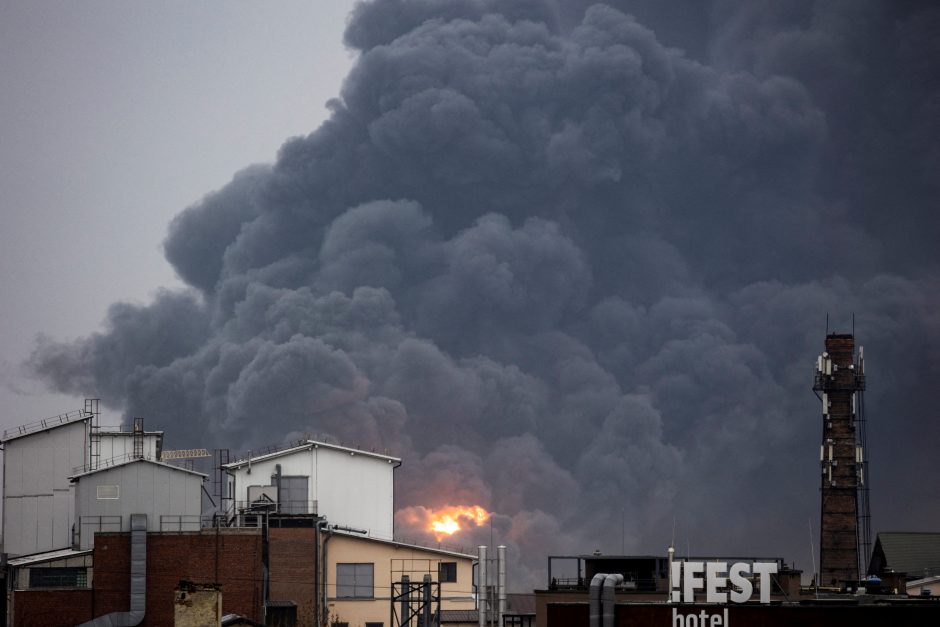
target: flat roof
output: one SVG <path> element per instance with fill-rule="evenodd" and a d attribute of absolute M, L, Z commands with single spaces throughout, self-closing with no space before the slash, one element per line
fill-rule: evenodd
<path fill-rule="evenodd" d="M 145 457 L 137 458 L 130 457 L 125 459 L 126 455 L 115 459 L 122 460 L 98 468 L 74 474 L 68 477 L 69 481 L 74 481 L 82 477 L 118 468 L 139 462 L 143 462 L 194 475 L 207 479 L 208 475 L 191 470 L 153 460 Z"/>
<path fill-rule="evenodd" d="M 226 469 L 236 469 L 246 465 L 250 462 L 255 463 L 261 462 L 295 453 L 304 450 L 309 450 L 315 448 L 323 448 L 350 453 L 352 455 L 360 455 L 390 462 L 401 462 L 400 458 L 377 453 L 314 440 L 307 440 L 301 444 L 289 447 L 282 450 L 272 452 L 239 460 L 221 465 Z"/>
<path fill-rule="evenodd" d="M 93 553 L 93 549 L 83 550 L 76 550 L 69 548 L 67 549 L 61 549 L 9 559 L 8 565 L 16 567 L 21 567 L 48 561 L 54 561 L 89 555 Z"/>

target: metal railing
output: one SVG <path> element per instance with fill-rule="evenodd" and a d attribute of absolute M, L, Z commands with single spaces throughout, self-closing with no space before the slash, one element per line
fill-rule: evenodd
<path fill-rule="evenodd" d="M 197 532 L 201 530 L 202 526 L 202 517 L 199 515 L 160 515 L 160 532 Z"/>
<path fill-rule="evenodd" d="M 866 386 L 864 374 L 860 374 L 856 371 L 853 371 L 853 376 L 847 381 L 840 380 L 836 375 L 827 375 L 814 370 L 814 377 L 813 390 L 818 391 L 833 391 L 838 390 L 853 391 L 864 391 Z"/>
<path fill-rule="evenodd" d="M 133 453 L 126 453 L 104 460 L 99 460 L 81 465 L 82 466 L 73 467 L 72 474 L 79 474 L 90 471 L 120 465 L 124 463 L 138 459 L 144 459 L 150 461 L 160 461 L 149 455 L 136 455 Z"/>
<path fill-rule="evenodd" d="M 5 430 L 4 431 L 1 439 L 5 440 L 9 438 L 45 430 L 54 427 L 86 419 L 92 418 L 94 414 L 79 409 L 19 426 Z"/>
<path fill-rule="evenodd" d="M 304 514 L 317 514 L 318 502 L 315 500 L 290 500 L 281 502 L 267 501 L 238 501 L 234 504 L 237 510 L 246 514 L 255 513 Z"/>

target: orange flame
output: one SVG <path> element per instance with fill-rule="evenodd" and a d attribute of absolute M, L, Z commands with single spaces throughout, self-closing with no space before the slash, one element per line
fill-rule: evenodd
<path fill-rule="evenodd" d="M 427 530 L 433 533 L 439 542 L 444 535 L 450 536 L 470 526 L 480 526 L 486 523 L 490 517 L 490 513 L 480 506 L 450 506 L 435 510 L 428 509 L 428 521 Z"/>
<path fill-rule="evenodd" d="M 411 528 L 420 528 L 434 535 L 439 543 L 444 536 L 452 536 L 460 531 L 484 525 L 490 520 L 491 513 L 476 504 L 471 506 L 448 506 L 437 509 L 433 509 L 422 506 L 412 506 L 406 507 L 396 512 L 396 519 L 399 523 Z"/>

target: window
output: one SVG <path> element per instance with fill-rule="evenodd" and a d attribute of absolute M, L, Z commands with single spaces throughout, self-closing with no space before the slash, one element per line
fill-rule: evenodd
<path fill-rule="evenodd" d="M 40 568 L 31 568 L 29 571 L 29 588 L 82 588 L 87 587 L 87 572 L 85 567 L 58 567 Z"/>
<path fill-rule="evenodd" d="M 374 565 L 370 563 L 338 563 L 336 571 L 336 598 L 365 598 L 370 599 L 374 597 L 373 587 L 374 575 Z"/>
<path fill-rule="evenodd" d="M 457 562 L 441 562 L 439 565 L 439 583 L 457 583 Z"/>
<path fill-rule="evenodd" d="M 384 627 L 384 623 L 380 622 L 366 622 L 364 627 Z"/>
<path fill-rule="evenodd" d="M 119 485 L 97 485 L 97 500 L 110 500 L 119 499 Z"/>

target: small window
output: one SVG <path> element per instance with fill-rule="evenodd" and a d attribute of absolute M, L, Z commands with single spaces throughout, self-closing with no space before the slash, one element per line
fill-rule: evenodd
<path fill-rule="evenodd" d="M 97 488 L 97 500 L 115 500 L 120 498 L 119 495 L 120 494 L 119 485 L 99 485 Z"/>
<path fill-rule="evenodd" d="M 384 623 L 380 622 L 366 622 L 364 627 L 384 627 Z"/>
<path fill-rule="evenodd" d="M 357 598 L 370 599 L 374 597 L 373 585 L 374 577 L 374 565 L 370 563 L 338 563 L 336 573 L 336 598 Z"/>
<path fill-rule="evenodd" d="M 29 569 L 29 588 L 83 588 L 87 587 L 87 570 L 83 567 L 72 567 L 44 568 L 38 567 Z"/>
<path fill-rule="evenodd" d="M 441 562 L 439 565 L 439 583 L 457 583 L 457 562 Z"/>

